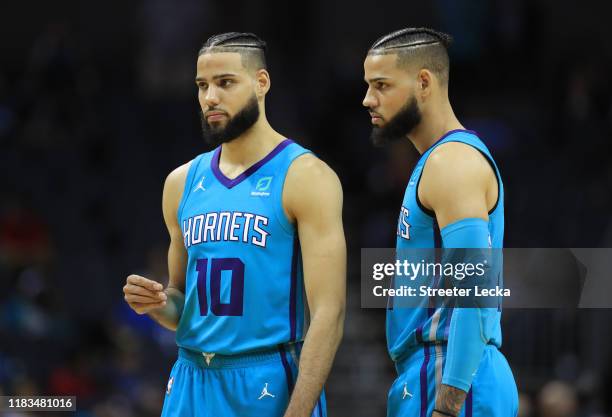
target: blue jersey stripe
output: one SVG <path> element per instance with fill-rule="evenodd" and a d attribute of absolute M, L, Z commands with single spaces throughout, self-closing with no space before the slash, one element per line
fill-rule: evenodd
<path fill-rule="evenodd" d="M 442 242 L 440 230 L 438 223 L 436 218 L 434 218 L 433 225 L 433 232 L 434 248 L 442 248 Z M 427 318 L 428 320 L 432 318 L 436 310 L 435 306 L 436 302 L 435 298 L 429 297 L 428 317 Z M 433 326 L 433 321 L 430 321 L 430 325 L 427 339 L 432 341 L 436 339 L 436 334 L 432 334 Z M 441 260 L 439 251 L 435 251 L 435 262 L 439 263 Z M 434 285 L 437 289 L 440 281 L 440 277 L 436 276 L 434 278 Z M 421 326 L 425 326 L 424 322 Z"/>
<path fill-rule="evenodd" d="M 467 394 L 466 400 L 465 403 L 465 417 L 472 417 L 473 413 L 473 395 L 472 393 L 473 387 L 471 387 Z"/>
<path fill-rule="evenodd" d="M 434 218 L 433 229 L 434 248 L 442 248 L 442 241 L 440 229 L 436 218 Z M 436 254 L 436 261 L 438 261 L 438 254 Z"/>
<path fill-rule="evenodd" d="M 424 357 L 422 365 L 420 371 L 420 380 L 421 400 L 420 417 L 427 417 L 428 401 L 428 378 L 427 371 L 430 355 L 430 345 L 426 343 L 423 345 L 424 353 Z"/>
<path fill-rule="evenodd" d="M 289 309 L 290 335 L 290 342 L 295 341 L 296 337 L 297 295 L 297 277 L 298 259 L 300 251 L 299 240 L 297 234 L 294 239 L 293 248 L 291 268 L 291 278 L 290 291 L 289 298 L 290 296 Z"/>
<path fill-rule="evenodd" d="M 287 385 L 289 396 L 291 396 L 293 389 L 293 377 L 291 368 L 288 362 L 285 349 L 283 345 L 278 345 L 281 360 L 285 373 L 286 377 Z"/>
<path fill-rule="evenodd" d="M 419 343 L 423 342 L 423 329 L 425 325 L 433 315 L 435 312 L 435 300 L 428 296 L 427 298 L 428 300 L 427 317 L 423 319 L 423 320 L 416 330 L 416 336 Z M 434 218 L 433 237 L 435 248 L 441 248 L 441 236 L 439 228 L 436 220 Z M 431 330 L 431 326 L 426 336 L 428 340 L 432 340 Z M 436 262 L 439 262 L 439 253 L 436 252 Z M 438 282 L 436 278 L 435 284 L 436 288 Z M 435 340 L 435 335 L 433 335 L 433 336 Z"/>

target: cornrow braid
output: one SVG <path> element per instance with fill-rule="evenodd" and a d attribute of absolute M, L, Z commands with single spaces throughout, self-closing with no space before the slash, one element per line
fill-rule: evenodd
<path fill-rule="evenodd" d="M 447 49 L 449 48 L 453 41 L 453 39 L 450 35 L 427 28 L 405 28 L 393 32 L 378 39 L 374 42 L 370 48 L 370 50 L 379 49 L 395 49 L 440 43 Z"/>
<path fill-rule="evenodd" d="M 407 68 L 416 66 L 427 69 L 436 75 L 442 85 L 448 85 L 449 73 L 449 62 L 448 49 L 452 43 L 453 39 L 450 35 L 427 28 L 405 28 L 385 35 L 376 40 L 369 49 L 368 55 L 398 54 L 397 65 L 403 68 Z"/>
<path fill-rule="evenodd" d="M 236 52 L 241 55 L 243 64 L 245 68 L 258 69 L 267 69 L 265 55 L 267 47 L 266 42 L 253 33 L 239 32 L 229 32 L 211 36 L 203 45 L 198 52 L 198 56 L 211 52 Z"/>
<path fill-rule="evenodd" d="M 225 47 L 248 48 L 253 48 L 265 50 L 267 45 L 266 42 L 261 39 L 256 35 L 252 33 L 234 32 L 226 32 L 228 33 L 219 34 L 212 36 L 206 41 L 202 48 L 203 49 L 213 47 Z"/>

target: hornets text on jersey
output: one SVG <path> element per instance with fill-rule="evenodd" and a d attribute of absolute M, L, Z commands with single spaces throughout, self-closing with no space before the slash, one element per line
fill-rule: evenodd
<path fill-rule="evenodd" d="M 282 192 L 286 174 L 293 160 L 308 151 L 287 138 L 275 147 L 268 155 L 236 178 L 230 180 L 218 169 L 222 148 L 200 155 L 191 162 L 177 216 L 188 255 L 185 289 L 185 306 L 177 329 L 176 340 L 180 347 L 201 352 L 213 352 L 224 355 L 232 355 L 261 350 L 302 339 L 304 319 L 302 269 L 299 244 L 295 226 L 286 218 L 282 204 Z"/>

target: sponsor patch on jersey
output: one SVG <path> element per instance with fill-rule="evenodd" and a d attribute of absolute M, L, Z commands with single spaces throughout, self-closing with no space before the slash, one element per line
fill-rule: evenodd
<path fill-rule="evenodd" d="M 251 196 L 260 197 L 266 197 L 270 196 L 271 185 L 273 177 L 271 176 L 266 176 L 258 179 L 255 185 L 255 189 L 251 191 Z"/>

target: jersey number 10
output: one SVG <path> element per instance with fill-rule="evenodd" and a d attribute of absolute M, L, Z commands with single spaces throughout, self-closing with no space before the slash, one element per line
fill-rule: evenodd
<path fill-rule="evenodd" d="M 238 258 L 211 258 L 210 279 L 210 311 L 217 316 L 243 316 L 243 310 L 244 276 L 245 264 Z M 209 309 L 207 295 L 207 275 L 209 259 L 197 259 L 196 271 L 198 271 L 197 286 L 197 290 L 201 316 L 207 316 Z M 231 291 L 229 303 L 221 303 L 221 287 L 222 271 L 231 271 Z"/>

